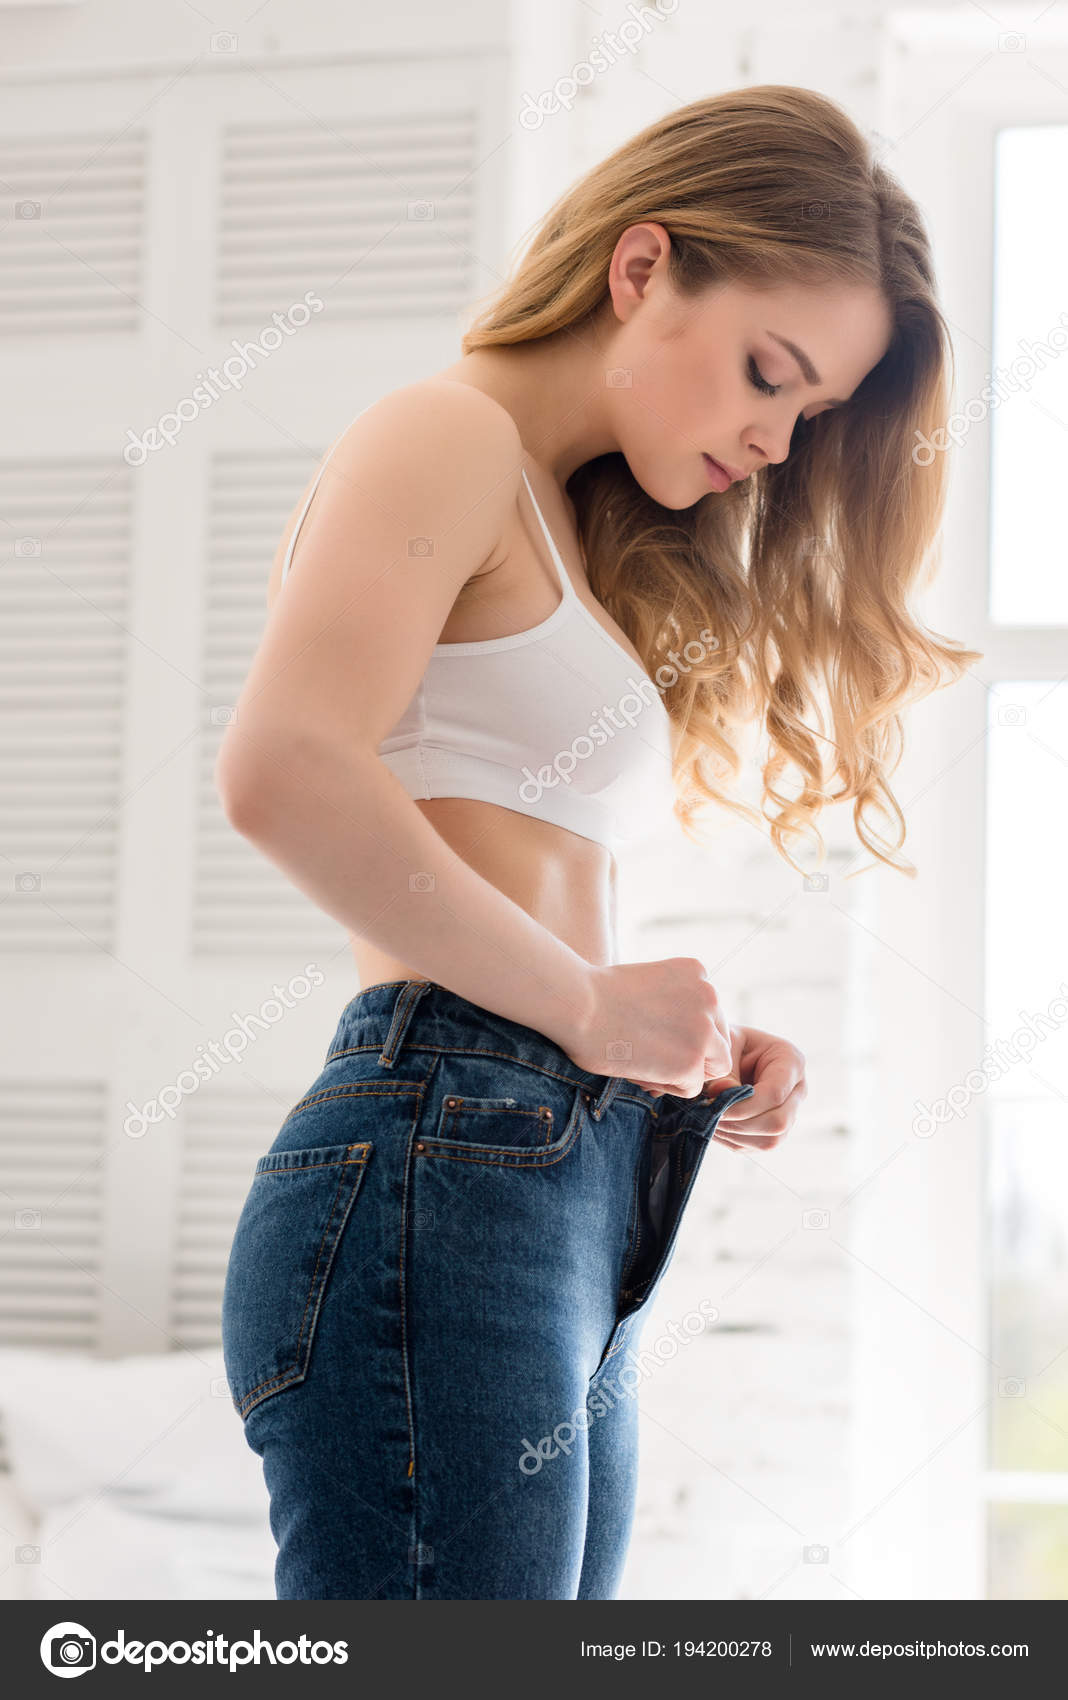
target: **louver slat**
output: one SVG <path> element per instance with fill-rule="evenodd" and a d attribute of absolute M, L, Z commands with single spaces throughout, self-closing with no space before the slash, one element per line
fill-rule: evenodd
<path fill-rule="evenodd" d="M 101 1257 L 104 1136 L 107 1090 L 101 1081 L 42 1081 L 9 1079 L 0 1081 L 0 1196 L 4 1201 L 4 1233 L 0 1240 L 0 1344 L 94 1349 L 98 1338 L 99 1287 L 94 1275 Z"/>
<path fill-rule="evenodd" d="M 138 330 L 141 323 L 146 147 L 145 133 L 133 133 L 120 142 L 103 130 L 97 135 L 68 136 L 0 137 L 0 177 L 3 183 L 4 264 L 0 271 L 0 336 Z"/>
<path fill-rule="evenodd" d="M 0 951 L 94 953 L 114 946 L 118 814 L 129 577 L 131 498 L 129 470 L 107 460 L 41 462 L 0 461 L 0 510 L 14 527 L 0 579 L 0 852 L 5 870 L 0 878 Z"/>
<path fill-rule="evenodd" d="M 451 315 L 463 309 L 474 288 L 477 151 L 476 113 L 463 110 L 454 114 L 412 113 L 363 121 L 337 120 L 325 126 L 249 126 L 228 130 L 223 142 L 219 214 L 217 312 L 220 325 L 265 321 L 313 287 L 325 304 L 329 320 Z"/>

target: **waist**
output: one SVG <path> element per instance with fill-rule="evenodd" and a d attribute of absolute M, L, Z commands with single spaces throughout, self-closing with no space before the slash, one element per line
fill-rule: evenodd
<path fill-rule="evenodd" d="M 615 914 L 615 861 L 607 848 L 566 829 L 516 813 L 498 805 L 465 799 L 416 799 L 420 810 L 455 855 L 558 939 L 590 963 L 602 967 L 618 960 Z M 404 962 L 368 940 L 353 937 L 351 946 L 361 987 L 368 988 L 377 983 L 425 977 L 418 965 Z M 432 868 L 412 873 L 411 889 L 434 901 L 434 873 Z"/>
<path fill-rule="evenodd" d="M 581 1067 L 547 1035 L 488 1010 L 435 981 L 402 980 L 366 988 L 345 1005 L 325 1059 L 324 1070 L 335 1059 L 363 1052 L 377 1071 L 384 1054 L 399 1083 L 415 1069 L 427 1073 L 426 1063 L 434 1067 L 443 1056 L 487 1059 L 487 1063 L 521 1064 L 581 1089 L 595 1121 L 616 1098 L 648 1109 L 659 1136 L 683 1127 L 707 1138 L 721 1113 L 733 1101 L 753 1096 L 753 1085 L 737 1085 L 710 1097 L 706 1091 L 690 1100 L 666 1092 L 658 1096 L 625 1077 L 598 1074 Z M 405 1057 L 412 1059 L 406 1072 Z"/>
<path fill-rule="evenodd" d="M 370 985 L 350 1000 L 343 1010 L 326 1061 L 338 1053 L 364 1050 L 373 1053 L 396 1049 L 390 1038 L 403 1031 L 402 1051 L 446 1051 L 521 1061 L 579 1083 L 603 1086 L 605 1078 L 581 1069 L 554 1041 L 537 1030 L 494 1013 L 437 982 L 425 979 L 407 979 Z M 398 1056 L 398 1073 L 404 1073 Z"/>

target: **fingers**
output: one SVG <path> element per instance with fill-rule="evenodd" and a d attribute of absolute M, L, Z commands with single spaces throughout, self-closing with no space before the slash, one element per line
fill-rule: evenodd
<path fill-rule="evenodd" d="M 712 1137 L 736 1151 L 745 1150 L 745 1145 L 725 1134 L 718 1127 Z"/>
<path fill-rule="evenodd" d="M 771 1148 L 789 1132 L 795 1121 L 802 1102 L 807 1095 L 807 1083 L 802 1078 L 781 1103 L 771 1105 L 755 1115 L 746 1116 L 745 1111 L 753 1104 L 754 1098 L 737 1105 L 737 1113 L 732 1113 L 734 1106 L 723 1118 L 727 1131 L 747 1139 L 763 1148 Z M 756 1135 L 767 1136 L 758 1139 Z"/>

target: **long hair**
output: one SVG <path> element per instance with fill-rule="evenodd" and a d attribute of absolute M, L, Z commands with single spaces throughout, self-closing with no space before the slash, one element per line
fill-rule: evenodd
<path fill-rule="evenodd" d="M 927 235 L 919 212 L 847 114 L 828 98 L 802 87 L 763 84 L 694 101 L 646 127 L 577 181 L 549 208 L 512 272 L 462 338 L 463 353 L 593 327 L 608 298 L 608 267 L 620 234 L 635 223 L 659 222 L 670 235 L 669 279 L 684 300 L 731 281 L 756 289 L 786 284 L 875 284 L 888 302 L 893 326 L 889 348 L 845 404 L 796 423 L 787 458 L 680 512 L 662 507 L 639 486 L 621 453 L 602 454 L 576 469 L 568 480 L 591 588 L 640 653 L 675 726 L 675 814 L 691 841 L 698 812 L 716 803 L 769 830 L 777 851 L 799 872 L 786 841 L 810 832 L 824 851 L 816 820 L 824 804 L 852 799 L 855 833 L 876 858 L 913 878 L 916 868 L 892 854 L 905 840 L 905 819 L 887 781 L 903 755 L 902 709 L 958 678 L 982 656 L 922 627 L 907 604 L 913 587 L 928 585 L 939 564 L 946 479 L 944 455 L 919 465 L 912 448 L 943 423 L 948 411 L 952 346 L 938 305 Z M 742 771 L 737 735 L 749 724 L 766 733 L 761 814 L 722 789 Z M 896 839 L 879 839 L 867 817 L 876 812 L 895 823 Z M 681 669 L 667 658 L 678 651 L 696 640 L 700 657 Z M 799 777 L 782 785 L 790 763 Z"/>

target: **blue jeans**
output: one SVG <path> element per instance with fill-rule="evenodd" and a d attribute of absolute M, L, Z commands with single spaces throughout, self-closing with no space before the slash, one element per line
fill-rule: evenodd
<path fill-rule="evenodd" d="M 612 1599 L 619 1583 L 632 1526 L 637 1464 L 636 1340 L 672 1252 L 685 1205 L 719 1116 L 754 1087 L 730 1087 L 711 1099 L 658 1098 L 628 1080 L 585 1072 L 546 1036 L 478 1006 L 436 983 L 408 980 L 370 987 L 346 1005 L 319 1075 L 288 1115 L 255 1169 L 231 1247 L 222 1306 L 223 1349 L 228 1385 L 248 1443 L 262 1460 L 277 1554 L 274 1587 L 278 1599 Z"/>

